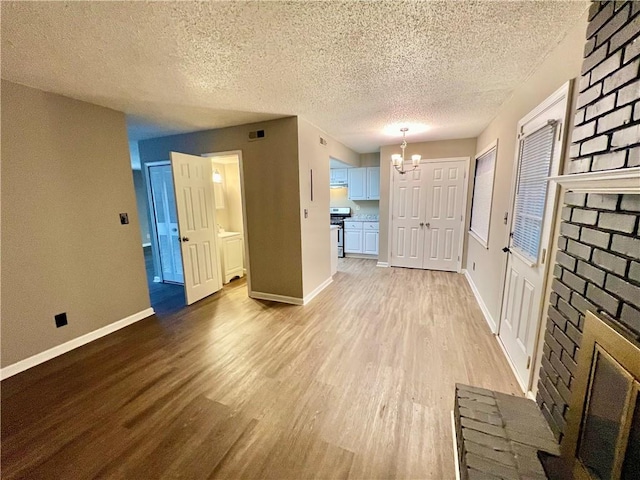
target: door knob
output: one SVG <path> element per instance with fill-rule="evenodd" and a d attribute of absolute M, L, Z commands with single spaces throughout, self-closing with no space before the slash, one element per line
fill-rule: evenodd
<path fill-rule="evenodd" d="M 505 247 L 501 250 L 505 253 L 510 253 L 510 251 L 509 247 Z"/>
<path fill-rule="evenodd" d="M 427 228 L 430 228 L 430 223 L 427 222 L 425 225 Z"/>
<path fill-rule="evenodd" d="M 419 225 L 422 227 L 424 226 L 424 223 L 422 222 L 421 221 Z"/>
<path fill-rule="evenodd" d="M 189 238 L 185 236 L 183 236 L 180 240 L 183 242 L 188 242 L 189 240 Z"/>

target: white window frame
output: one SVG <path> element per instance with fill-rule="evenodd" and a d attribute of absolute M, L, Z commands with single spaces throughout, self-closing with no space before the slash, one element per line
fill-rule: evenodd
<path fill-rule="evenodd" d="M 469 235 L 481 244 L 485 249 L 489 249 L 489 239 L 491 223 L 491 219 L 493 196 L 495 180 L 495 172 L 497 160 L 498 148 L 498 139 L 496 139 L 475 156 L 474 179 L 472 198 L 471 213 L 469 231 L 468 230 Z M 490 185 L 489 204 L 487 223 L 486 239 L 482 237 L 482 232 L 477 232 L 472 229 L 472 226 L 474 214 L 474 199 L 476 192 L 476 184 L 477 165 L 478 159 L 493 151 L 491 150 L 495 150 L 493 161 Z"/>

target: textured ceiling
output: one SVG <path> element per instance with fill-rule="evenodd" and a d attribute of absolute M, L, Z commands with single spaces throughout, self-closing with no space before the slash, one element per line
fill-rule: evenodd
<path fill-rule="evenodd" d="M 120 110 L 129 114 L 130 133 L 134 139 L 252 122 L 288 115 L 300 115 L 359 152 L 370 152 L 399 140 L 383 132 L 391 125 L 405 122 L 429 125 L 430 129 L 423 133 L 409 132 L 408 142 L 476 136 L 488 123 L 511 92 L 534 69 L 577 20 L 588 4 L 584 1 L 492 2 L 336 2 L 2 2 L 2 77 L 9 80 Z"/>

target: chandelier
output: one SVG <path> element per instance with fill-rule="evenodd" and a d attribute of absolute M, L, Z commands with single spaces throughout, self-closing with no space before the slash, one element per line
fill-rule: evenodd
<path fill-rule="evenodd" d="M 403 136 L 403 141 L 401 145 L 402 154 L 394 154 L 391 156 L 391 160 L 394 167 L 400 174 L 404 174 L 411 171 L 415 170 L 419 164 L 421 159 L 421 155 L 415 154 L 411 156 L 411 159 L 413 167 L 411 170 L 405 170 L 404 166 L 405 164 L 405 149 L 407 145 L 406 138 L 407 126 L 400 129 Z"/>

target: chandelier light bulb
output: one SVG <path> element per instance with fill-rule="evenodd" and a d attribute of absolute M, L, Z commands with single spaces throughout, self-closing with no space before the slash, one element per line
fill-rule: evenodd
<path fill-rule="evenodd" d="M 415 170 L 419 164 L 421 160 L 421 155 L 415 154 L 411 156 L 412 164 L 413 168 L 410 170 L 404 170 L 405 156 L 405 150 L 407 146 L 406 137 L 407 127 L 404 127 L 400 129 L 401 133 L 402 131 L 403 141 L 400 147 L 402 152 L 401 154 L 391 154 L 391 161 L 394 168 L 402 175 L 403 175 L 409 171 Z"/>

